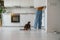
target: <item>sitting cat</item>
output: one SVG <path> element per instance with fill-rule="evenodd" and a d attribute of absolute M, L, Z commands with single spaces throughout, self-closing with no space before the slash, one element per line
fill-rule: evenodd
<path fill-rule="evenodd" d="M 29 23 L 25 24 L 24 29 L 25 30 L 30 30 L 31 28 L 30 22 L 27 22 Z"/>
<path fill-rule="evenodd" d="M 24 29 L 19 29 L 22 30 L 31 30 L 30 20 L 28 23 L 24 25 Z"/>

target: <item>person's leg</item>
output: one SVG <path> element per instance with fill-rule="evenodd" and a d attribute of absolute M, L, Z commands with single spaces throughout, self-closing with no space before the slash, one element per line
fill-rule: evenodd
<path fill-rule="evenodd" d="M 34 24 L 34 28 L 37 29 L 38 17 L 38 12 L 37 14 L 38 10 L 36 13 Z"/>
<path fill-rule="evenodd" d="M 38 29 L 41 29 L 42 22 L 41 17 L 40 15 L 40 19 L 38 23 Z"/>
<path fill-rule="evenodd" d="M 42 21 L 42 11 L 39 11 L 38 23 L 38 29 L 41 29 Z"/>

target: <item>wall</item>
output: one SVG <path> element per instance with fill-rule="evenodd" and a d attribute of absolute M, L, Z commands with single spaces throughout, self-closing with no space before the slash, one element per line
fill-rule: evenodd
<path fill-rule="evenodd" d="M 47 11 L 48 9 L 47 14 L 48 15 L 47 18 L 48 22 L 47 20 L 47 27 L 48 25 L 47 30 L 48 32 L 52 32 L 56 31 L 60 32 L 60 0 L 47 0 L 48 4 L 48 6 Z"/>

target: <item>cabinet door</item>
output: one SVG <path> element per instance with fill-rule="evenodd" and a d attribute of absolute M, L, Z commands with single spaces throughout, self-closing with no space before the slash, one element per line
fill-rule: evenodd
<path fill-rule="evenodd" d="M 13 7 L 16 3 L 17 5 L 17 1 L 15 0 L 16 1 L 12 0 L 4 0 L 4 6 L 7 7 Z"/>
<path fill-rule="evenodd" d="M 4 0 L 4 6 L 7 7 L 19 6 L 33 6 L 33 1 L 31 0 Z"/>
<path fill-rule="evenodd" d="M 34 7 L 46 6 L 47 4 L 47 0 L 34 0 Z"/>

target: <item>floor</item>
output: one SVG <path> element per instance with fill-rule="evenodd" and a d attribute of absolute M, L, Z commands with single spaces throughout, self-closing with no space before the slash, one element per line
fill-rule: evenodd
<path fill-rule="evenodd" d="M 0 29 L 0 40 L 60 40 L 60 34 L 52 33 L 47 33 L 46 31 L 42 30 L 36 30 L 34 29 L 26 31 L 20 30 L 20 28 L 18 27 L 3 27 L 1 28 Z"/>

